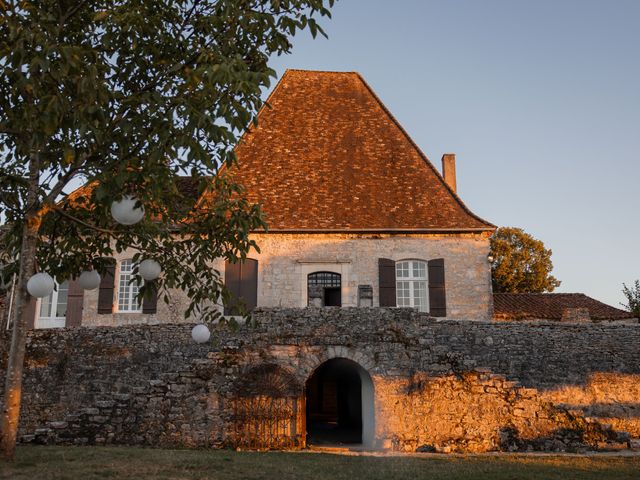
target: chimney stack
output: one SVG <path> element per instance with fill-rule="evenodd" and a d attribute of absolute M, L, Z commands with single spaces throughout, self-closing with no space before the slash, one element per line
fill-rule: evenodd
<path fill-rule="evenodd" d="M 454 193 L 457 193 L 456 174 L 456 165 L 455 154 L 449 153 L 447 154 L 443 154 L 442 159 L 442 173 L 446 184 L 452 189 Z"/>

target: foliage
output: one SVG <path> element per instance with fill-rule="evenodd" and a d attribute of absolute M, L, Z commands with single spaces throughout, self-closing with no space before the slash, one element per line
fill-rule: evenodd
<path fill-rule="evenodd" d="M 40 267 L 62 281 L 89 267 L 104 269 L 104 259 L 131 248 L 159 261 L 165 273 L 158 287 L 167 301 L 168 288 L 181 288 L 193 300 L 187 314 L 196 310 L 205 318 L 216 318 L 215 304 L 224 292 L 220 273 L 209 267 L 214 258 L 243 259 L 255 244 L 248 236 L 249 231 L 266 227 L 258 206 L 243 200 L 242 189 L 229 174 L 235 161 L 233 148 L 261 106 L 261 93 L 276 75 L 267 63 L 271 56 L 290 52 L 292 35 L 301 30 L 324 34 L 315 19 L 328 15 L 334 0 L 97 0 L 44 0 L 33 2 L 0 1 L 0 216 L 9 228 L 2 231 L 0 258 L 13 259 L 19 257 L 25 224 L 32 222 L 38 226 L 37 260 Z M 133 227 L 119 226 L 109 216 L 109 206 L 126 194 L 134 195 L 145 207 L 147 219 Z M 200 188 L 210 188 L 209 201 L 194 208 L 192 197 L 179 189 L 177 176 L 185 173 L 201 180 Z M 5 276 L 15 273 L 20 266 L 14 262 L 4 269 Z M 82 184 L 90 185 L 69 196 L 70 191 Z"/>
<path fill-rule="evenodd" d="M 625 296 L 627 300 L 627 304 L 622 304 L 628 311 L 633 313 L 637 318 L 640 318 L 640 280 L 635 280 L 633 287 L 629 288 L 626 284 L 623 283 L 623 288 L 622 292 Z"/>
<path fill-rule="evenodd" d="M 551 259 L 552 251 L 545 248 L 544 243 L 519 228 L 507 227 L 502 227 L 497 229 L 490 241 L 490 254 L 493 258 L 492 263 L 492 277 L 493 291 L 497 293 L 534 293 L 551 292 L 562 283 L 550 274 L 553 268 Z"/>

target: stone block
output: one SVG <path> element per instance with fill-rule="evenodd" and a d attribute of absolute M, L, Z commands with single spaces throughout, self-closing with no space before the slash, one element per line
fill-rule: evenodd
<path fill-rule="evenodd" d="M 55 421 L 53 422 L 49 422 L 49 427 L 53 429 L 63 429 L 67 427 L 68 425 L 69 424 L 65 421 Z"/>

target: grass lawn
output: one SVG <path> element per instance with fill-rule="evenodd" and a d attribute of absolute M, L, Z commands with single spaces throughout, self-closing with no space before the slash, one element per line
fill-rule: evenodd
<path fill-rule="evenodd" d="M 265 453 L 204 450 L 168 450 L 127 447 L 30 447 L 19 447 L 15 465 L 0 464 L 0 478 L 16 480 L 78 479 L 85 480 L 112 478 L 116 479 L 133 478 L 141 480 L 154 479 L 266 479 L 281 480 L 309 478 L 314 480 L 397 479 L 485 479 L 498 480 L 555 479 L 570 480 L 640 479 L 640 456 L 540 456 L 530 455 L 440 456 L 417 457 L 413 456 L 353 456 L 311 453 L 293 453 L 271 452 Z"/>

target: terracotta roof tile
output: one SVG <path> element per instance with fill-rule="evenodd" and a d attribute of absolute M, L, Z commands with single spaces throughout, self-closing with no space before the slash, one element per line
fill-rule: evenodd
<path fill-rule="evenodd" d="M 196 204 L 205 190 L 211 177 L 205 176 L 176 176 L 175 181 L 176 188 L 184 203 L 183 208 L 190 209 Z M 83 185 L 77 188 L 66 197 L 66 201 L 72 204 L 76 203 L 77 199 L 90 196 L 91 192 L 98 184 L 94 181 Z"/>
<path fill-rule="evenodd" d="M 239 160 L 239 167 L 230 171 L 245 187 L 249 201 L 262 204 L 270 231 L 295 230 L 461 231 L 493 231 L 495 227 L 472 213 L 450 189 L 437 171 L 376 96 L 360 75 L 353 72 L 324 72 L 287 70 L 258 116 L 258 126 L 246 132 L 236 150 Z"/>
<path fill-rule="evenodd" d="M 498 293 L 493 295 L 494 301 L 494 318 L 502 320 L 542 319 L 551 320 L 561 320 L 565 309 L 570 308 L 588 308 L 591 320 L 619 320 L 636 318 L 632 313 L 610 306 L 581 293 L 542 293 L 538 294 L 528 293 Z"/>

